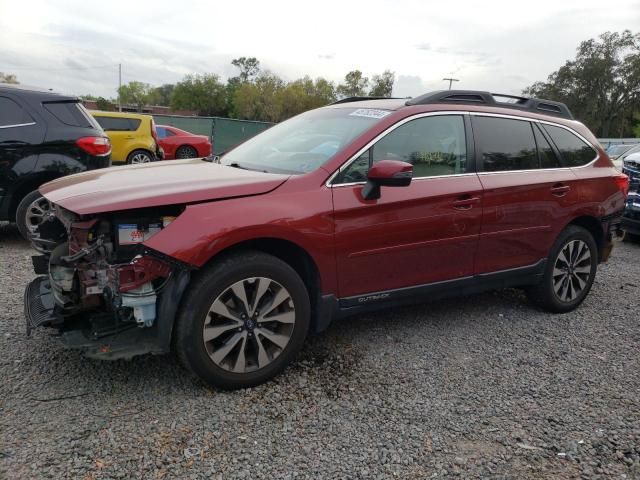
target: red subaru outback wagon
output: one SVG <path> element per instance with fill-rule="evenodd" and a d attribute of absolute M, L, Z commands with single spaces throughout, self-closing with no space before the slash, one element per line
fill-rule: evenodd
<path fill-rule="evenodd" d="M 43 254 L 32 259 L 38 276 L 25 290 L 27 329 L 43 326 L 55 328 L 66 346 L 82 349 L 89 357 L 111 359 L 175 350 L 184 365 L 207 382 L 223 388 L 251 387 L 272 378 L 291 362 L 309 333 L 323 330 L 333 320 L 368 310 L 457 294 L 506 287 L 523 287 L 534 304 L 551 312 L 566 312 L 579 306 L 591 288 L 599 262 L 607 260 L 617 233 L 628 187 L 627 177 L 619 174 L 588 128 L 573 119 L 566 105 L 544 100 L 493 95 L 485 91 L 437 91 L 410 100 L 349 98 L 283 122 L 219 157 L 113 168 L 61 178 L 39 188 L 49 203 L 49 220 L 39 226 L 31 242 Z"/>

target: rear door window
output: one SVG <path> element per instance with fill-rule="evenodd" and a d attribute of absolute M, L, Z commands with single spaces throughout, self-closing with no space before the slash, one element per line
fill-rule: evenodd
<path fill-rule="evenodd" d="M 527 170 L 539 168 L 538 156 L 532 126 L 529 121 L 493 117 L 473 116 L 473 128 L 476 147 L 481 160 L 482 170 L 487 172 Z"/>
<path fill-rule="evenodd" d="M 116 117 L 96 116 L 95 118 L 105 131 L 136 131 L 142 121 L 138 119 L 122 118 Z"/>
<path fill-rule="evenodd" d="M 564 128 L 544 124 L 543 127 L 559 150 L 565 165 L 569 167 L 575 167 L 588 164 L 596 158 L 597 152 L 590 146 L 574 134 Z"/>
<path fill-rule="evenodd" d="M 26 125 L 34 123 L 34 122 L 30 115 L 18 104 L 9 98 L 5 97 L 0 97 L 0 128 L 7 128 Z"/>

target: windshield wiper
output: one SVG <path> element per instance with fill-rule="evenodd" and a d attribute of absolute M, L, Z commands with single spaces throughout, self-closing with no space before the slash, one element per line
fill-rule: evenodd
<path fill-rule="evenodd" d="M 220 164 L 222 156 L 226 154 L 228 150 L 228 149 L 223 151 L 218 154 L 212 154 L 208 156 L 203 158 L 203 160 L 211 163 L 215 163 Z"/>
<path fill-rule="evenodd" d="M 248 168 L 240 165 L 240 164 L 236 162 L 233 162 L 225 165 L 228 166 L 235 168 L 246 170 L 252 170 Z"/>

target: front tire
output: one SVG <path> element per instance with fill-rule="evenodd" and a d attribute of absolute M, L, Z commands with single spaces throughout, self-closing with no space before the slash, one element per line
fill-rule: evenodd
<path fill-rule="evenodd" d="M 310 306 L 309 295 L 304 283 L 299 276 L 289 265 L 277 258 L 260 252 L 249 251 L 227 257 L 207 268 L 197 276 L 190 285 L 177 319 L 175 334 L 175 350 L 181 363 L 207 383 L 223 389 L 235 389 L 249 387 L 263 383 L 277 375 L 291 363 L 303 345 L 310 325 Z"/>
<path fill-rule="evenodd" d="M 149 163 L 155 160 L 154 159 L 153 156 L 148 152 L 144 150 L 136 150 L 131 152 L 127 158 L 127 164 L 136 164 Z"/>
<path fill-rule="evenodd" d="M 583 228 L 575 225 L 571 225 L 563 230 L 554 244 L 549 255 L 543 279 L 538 285 L 527 288 L 526 293 L 531 302 L 549 312 L 560 313 L 569 312 L 577 307 L 583 302 L 590 290 L 595 278 L 598 262 L 598 251 L 596 243 L 590 232 Z"/>

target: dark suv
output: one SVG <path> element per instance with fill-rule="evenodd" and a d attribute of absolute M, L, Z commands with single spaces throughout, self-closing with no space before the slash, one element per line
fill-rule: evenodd
<path fill-rule="evenodd" d="M 59 95 L 48 91 L 4 84 L 0 84 L 0 220 L 16 221 L 21 234 L 27 238 L 30 232 L 47 217 L 47 202 L 42 201 L 37 189 L 40 185 L 56 178 L 71 174 L 110 166 L 110 143 L 102 129 L 83 107 L 77 98 Z"/>
<path fill-rule="evenodd" d="M 34 258 L 35 271 L 41 275 L 28 286 L 24 297 L 28 327 L 53 326 L 68 346 L 83 349 L 90 357 L 110 359 L 175 350 L 184 365 L 208 382 L 228 389 L 254 385 L 273 377 L 290 363 L 310 332 L 322 331 L 332 320 L 373 309 L 502 287 L 522 287 L 537 306 L 552 312 L 569 312 L 583 301 L 593 284 L 598 264 L 608 259 L 628 190 L 628 178 L 618 172 L 588 128 L 573 119 L 565 105 L 544 100 L 499 96 L 477 91 L 441 91 L 410 99 L 349 99 L 299 115 L 256 136 L 217 159 L 195 159 L 122 167 L 60 179 L 40 187 L 58 221 L 41 226 L 34 241 L 58 244 L 49 256 Z"/>

